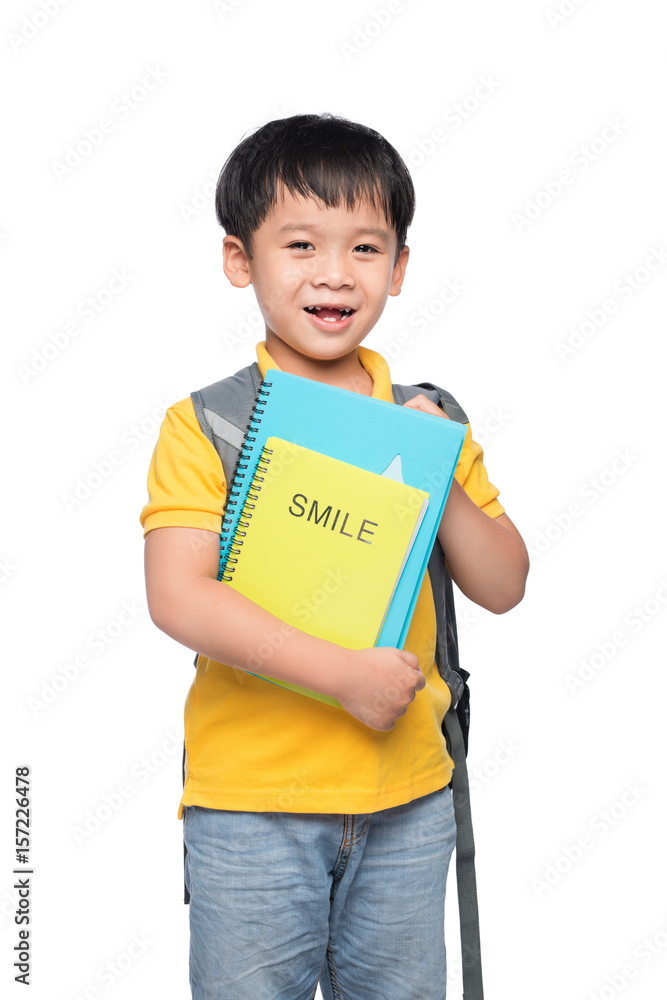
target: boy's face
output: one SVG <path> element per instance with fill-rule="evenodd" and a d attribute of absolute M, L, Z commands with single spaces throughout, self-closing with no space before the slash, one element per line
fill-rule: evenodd
<path fill-rule="evenodd" d="M 222 242 L 225 272 L 233 284 L 242 287 L 251 282 L 266 325 L 266 347 L 282 367 L 287 360 L 335 361 L 353 353 L 375 325 L 383 311 L 388 295 L 399 295 L 409 253 L 407 247 L 403 249 L 395 266 L 396 235 L 381 212 L 365 201 L 358 203 L 352 211 L 345 206 L 330 209 L 314 197 L 304 198 L 285 191 L 254 235 L 253 260 L 248 259 L 239 238 L 227 235 Z M 339 309 L 352 309 L 348 317 Z"/>

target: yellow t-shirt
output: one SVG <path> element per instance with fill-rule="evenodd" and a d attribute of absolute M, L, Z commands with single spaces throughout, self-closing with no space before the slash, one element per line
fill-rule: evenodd
<path fill-rule="evenodd" d="M 436 620 L 428 572 L 421 586 L 404 648 L 416 654 L 427 683 L 389 732 L 373 730 L 343 710 L 299 694 L 200 655 L 185 705 L 186 779 L 177 817 L 182 818 L 182 806 L 193 805 L 229 810 L 334 813 L 369 813 L 403 804 L 437 790 L 450 782 L 452 767 L 441 725 L 452 698 L 435 664 Z M 148 474 L 149 500 L 140 514 L 144 533 L 165 526 L 197 527 L 220 533 L 226 487 L 220 457 L 199 427 L 190 396 L 167 409 Z M 472 441 L 469 425 L 454 476 L 474 502 L 492 518 L 504 512 L 496 489 L 487 479 L 481 447 Z M 361 364 L 373 379 L 373 397 L 392 402 L 390 373 L 383 356 L 360 345 L 358 351 Z M 257 359 L 263 377 L 268 368 L 277 368 L 262 342 L 257 345 Z"/>

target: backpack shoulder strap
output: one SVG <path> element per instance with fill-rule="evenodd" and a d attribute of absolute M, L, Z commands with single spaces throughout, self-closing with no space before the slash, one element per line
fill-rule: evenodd
<path fill-rule="evenodd" d="M 190 394 L 195 412 L 202 431 L 213 445 L 221 458 L 226 482 L 232 482 L 233 472 L 245 435 L 262 380 L 261 372 L 256 362 L 230 376 Z"/>

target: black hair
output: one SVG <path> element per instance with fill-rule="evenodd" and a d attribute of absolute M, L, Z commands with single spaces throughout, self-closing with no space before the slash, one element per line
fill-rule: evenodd
<path fill-rule="evenodd" d="M 339 207 L 343 198 L 350 210 L 364 197 L 375 207 L 381 209 L 397 236 L 396 261 L 404 245 L 415 207 L 414 187 L 407 167 L 395 148 L 375 130 L 342 117 L 324 113 L 296 115 L 268 122 L 240 142 L 227 159 L 218 177 L 215 200 L 217 220 L 227 233 L 241 238 L 246 254 L 252 259 L 253 235 L 276 203 L 280 183 L 293 194 L 308 197 L 315 195 L 329 207 Z"/>

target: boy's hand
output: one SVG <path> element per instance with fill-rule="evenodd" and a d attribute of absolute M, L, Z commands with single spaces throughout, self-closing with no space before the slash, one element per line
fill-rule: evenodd
<path fill-rule="evenodd" d="M 403 404 L 402 405 L 409 408 L 413 408 L 428 413 L 440 416 L 446 419 L 450 419 L 441 408 L 423 394 L 420 393 Z"/>
<path fill-rule="evenodd" d="M 419 665 L 418 658 L 415 654 L 390 647 L 373 647 L 360 650 L 350 650 L 345 692 L 336 694 L 337 699 L 343 708 L 360 721 L 373 729 L 387 731 L 393 729 L 395 720 L 406 712 L 408 706 L 414 699 L 416 691 L 423 689 L 427 683 Z"/>

